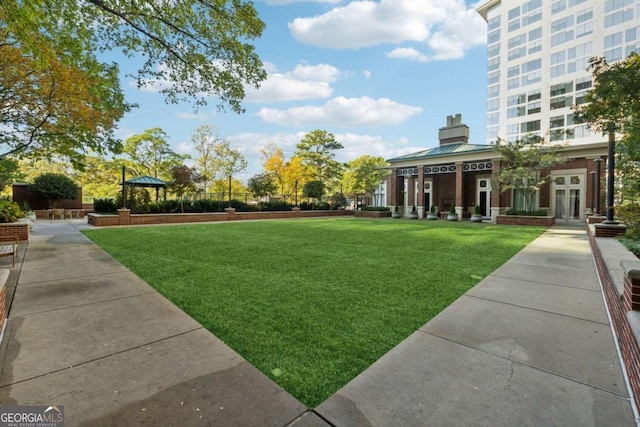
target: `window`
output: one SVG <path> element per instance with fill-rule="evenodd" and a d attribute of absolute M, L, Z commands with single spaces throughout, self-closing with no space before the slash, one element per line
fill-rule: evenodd
<path fill-rule="evenodd" d="M 498 137 L 499 133 L 499 126 L 495 126 L 491 127 L 488 127 L 487 130 L 487 138 L 489 141 L 493 141 L 494 140 Z"/>
<path fill-rule="evenodd" d="M 569 41 L 573 40 L 574 36 L 574 34 L 573 30 L 569 30 L 555 34 L 551 36 L 551 46 L 555 46 Z"/>
<path fill-rule="evenodd" d="M 520 47 L 513 49 L 509 50 L 508 55 L 508 61 L 514 60 L 527 55 L 527 51 L 526 47 Z"/>
<path fill-rule="evenodd" d="M 576 79 L 575 84 L 575 90 L 578 91 L 584 90 L 588 89 L 592 87 L 592 82 L 591 77 L 583 77 L 585 78 Z"/>
<path fill-rule="evenodd" d="M 516 78 L 508 79 L 507 84 L 507 86 L 508 90 L 515 89 L 520 87 L 520 80 L 517 76 Z"/>
<path fill-rule="evenodd" d="M 487 30 L 490 31 L 494 30 L 500 27 L 501 16 L 499 15 L 488 20 L 488 26 Z"/>
<path fill-rule="evenodd" d="M 593 22 L 591 21 L 577 26 L 576 27 L 575 37 L 577 38 L 582 37 L 593 33 Z"/>
<path fill-rule="evenodd" d="M 522 104 L 525 102 L 525 94 L 520 94 L 518 95 L 512 95 L 507 98 L 507 104 L 508 106 L 512 106 Z"/>
<path fill-rule="evenodd" d="M 604 37 L 604 48 L 605 50 L 614 47 L 618 46 L 622 44 L 622 32 L 618 32 Z"/>
<path fill-rule="evenodd" d="M 522 14 L 525 14 L 529 12 L 533 11 L 542 7 L 542 0 L 530 0 L 522 5 Z"/>
<path fill-rule="evenodd" d="M 527 114 L 532 114 L 539 113 L 541 110 L 541 101 L 535 101 L 537 102 L 530 103 L 528 104 L 527 109 Z"/>
<path fill-rule="evenodd" d="M 513 66 L 508 68 L 507 76 L 510 77 L 514 77 L 519 75 L 520 73 L 520 67 L 518 66 Z"/>
<path fill-rule="evenodd" d="M 500 53 L 500 44 L 496 44 L 488 48 L 487 53 L 488 58 L 491 58 L 499 55 Z"/>
<path fill-rule="evenodd" d="M 498 111 L 499 107 L 499 99 L 491 99 L 487 101 L 487 111 L 490 112 L 494 111 Z"/>
<path fill-rule="evenodd" d="M 495 125 L 499 124 L 499 113 L 489 113 L 487 116 L 487 125 Z"/>
<path fill-rule="evenodd" d="M 490 45 L 499 41 L 500 39 L 500 29 L 498 29 L 488 33 L 487 40 L 487 44 Z"/>
<path fill-rule="evenodd" d="M 541 59 L 537 59 L 528 62 L 521 65 L 521 73 L 525 73 L 541 69 L 541 63 L 542 65 Z"/>
<path fill-rule="evenodd" d="M 552 85 L 550 89 L 550 96 L 553 97 L 563 94 L 573 92 L 573 82 L 571 81 L 569 82 L 568 82 Z"/>
<path fill-rule="evenodd" d="M 627 22 L 633 19 L 634 15 L 633 13 L 633 9 L 627 9 L 625 10 L 620 10 L 605 16 L 604 24 L 605 28 L 607 28 Z"/>
<path fill-rule="evenodd" d="M 540 27 L 537 28 L 529 31 L 529 41 L 540 39 L 542 38 L 542 28 Z"/>
<path fill-rule="evenodd" d="M 487 77 L 487 84 L 490 85 L 494 84 L 499 83 L 500 78 L 500 74 L 499 71 L 496 71 L 489 73 Z"/>
<path fill-rule="evenodd" d="M 487 90 L 487 98 L 493 98 L 499 96 L 499 85 L 492 85 L 494 86 L 489 86 Z"/>
<path fill-rule="evenodd" d="M 552 98 L 550 101 L 550 109 L 552 110 L 571 106 L 573 102 L 573 97 L 571 96 L 563 96 L 556 98 Z"/>
<path fill-rule="evenodd" d="M 542 12 L 538 11 L 522 18 L 522 25 L 523 27 L 539 21 L 542 19 Z"/>
<path fill-rule="evenodd" d="M 540 82 L 541 80 L 542 75 L 540 71 L 535 71 L 537 72 L 533 72 L 526 75 L 521 78 L 521 83 L 523 86 Z"/>
<path fill-rule="evenodd" d="M 517 20 L 510 21 L 508 24 L 508 32 L 512 32 L 518 30 L 520 27 L 520 19 L 515 19 Z"/>
<path fill-rule="evenodd" d="M 515 123 L 517 124 L 511 124 L 507 125 L 507 135 L 511 136 L 512 135 L 517 135 L 519 132 L 519 124 Z"/>
<path fill-rule="evenodd" d="M 522 45 L 526 43 L 527 39 L 526 33 L 518 36 L 510 38 L 508 41 L 508 48 L 511 49 Z"/>
<path fill-rule="evenodd" d="M 561 63 L 561 65 L 552 66 L 550 69 L 550 77 L 552 78 L 556 78 L 565 75 L 566 73 L 565 65 Z"/>
<path fill-rule="evenodd" d="M 529 42 L 528 53 L 531 54 L 538 52 L 542 50 L 542 42 L 541 40 L 537 40 L 530 43 Z"/>
<path fill-rule="evenodd" d="M 565 121 L 564 116 L 553 116 L 555 117 L 550 117 L 550 128 L 553 129 L 564 127 L 564 125 Z"/>
<path fill-rule="evenodd" d="M 541 98 L 541 90 L 539 89 L 535 89 L 537 90 L 530 91 L 528 92 L 527 97 L 528 102 L 529 102 L 542 99 Z"/>
<path fill-rule="evenodd" d="M 541 127 L 540 128 L 541 121 L 539 120 L 536 120 L 532 121 L 521 123 L 521 133 L 525 133 L 539 131 Z"/>
<path fill-rule="evenodd" d="M 525 115 L 526 114 L 525 107 L 523 106 L 515 106 L 517 107 L 512 107 L 508 108 L 507 113 L 507 117 L 509 118 L 520 117 Z"/>
<path fill-rule="evenodd" d="M 585 138 L 591 136 L 591 133 L 587 126 L 588 125 L 582 125 L 574 128 L 576 138 Z"/>
<path fill-rule="evenodd" d="M 538 191 L 536 191 L 536 195 L 529 202 L 533 204 L 533 206 L 527 206 L 526 199 L 522 190 L 520 189 L 513 189 L 513 202 L 514 200 L 513 208 L 517 210 L 526 211 L 534 211 L 538 209 Z"/>
<path fill-rule="evenodd" d="M 508 19 L 509 21 L 516 18 L 520 17 L 520 7 L 515 7 L 517 8 L 510 9 L 508 12 Z"/>
<path fill-rule="evenodd" d="M 488 67 L 487 67 L 489 72 L 492 71 L 498 70 L 500 65 L 500 59 L 501 58 L 497 57 L 488 60 Z"/>
<path fill-rule="evenodd" d="M 552 15 L 560 12 L 566 9 L 566 0 L 557 0 L 559 1 L 554 1 L 552 4 Z"/>
<path fill-rule="evenodd" d="M 604 56 L 609 63 L 617 61 L 623 59 L 622 50 L 621 46 L 620 48 L 616 48 L 604 51 Z"/>
<path fill-rule="evenodd" d="M 566 17 L 552 22 L 551 25 L 551 34 L 553 34 L 566 29 L 573 26 L 574 22 L 574 15 L 570 15 Z"/>

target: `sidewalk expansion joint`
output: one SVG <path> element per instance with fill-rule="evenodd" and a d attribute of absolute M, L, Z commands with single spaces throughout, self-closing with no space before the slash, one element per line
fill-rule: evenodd
<path fill-rule="evenodd" d="M 513 303 L 506 302 L 498 300 L 492 299 L 471 295 L 467 293 L 463 295 L 463 296 L 496 303 L 503 304 L 528 310 L 535 311 L 543 313 L 547 313 L 572 319 L 584 321 L 602 325 L 609 326 L 609 322 L 604 322 L 578 317 L 552 311 L 539 309 L 540 308 L 534 308 Z"/>
<path fill-rule="evenodd" d="M 583 385 L 590 388 L 615 397 L 630 401 L 630 397 L 604 389 L 564 375 L 538 367 L 526 364 L 520 361 L 511 359 L 507 357 L 478 348 L 465 343 L 459 342 L 443 336 L 438 335 L 432 332 L 428 332 L 421 329 L 418 331 L 446 341 L 458 345 L 507 361 L 511 363 L 511 375 L 508 380 L 510 380 L 514 373 L 513 367 L 516 365 L 538 371 L 579 384 Z"/>
<path fill-rule="evenodd" d="M 0 386 L 0 389 L 13 386 L 14 385 L 27 382 L 36 379 L 78 367 L 98 361 L 103 360 L 125 353 L 132 351 L 161 342 L 203 329 L 205 328 L 201 326 L 200 327 L 192 329 L 175 334 L 159 339 L 142 344 L 126 349 L 115 352 L 102 356 L 80 362 L 74 365 L 57 369 L 38 375 L 32 377 L 26 378 Z"/>
<path fill-rule="evenodd" d="M 45 280 L 33 282 L 21 283 L 22 285 L 27 286 L 41 286 L 48 283 L 65 280 L 77 280 L 85 278 L 96 278 L 95 274 L 88 273 L 83 275 L 66 277 L 59 279 L 49 280 Z M 121 265 L 121 269 L 117 269 L 113 271 L 102 274 L 101 275 L 108 276 L 106 275 L 120 274 L 129 272 L 133 273 L 125 267 Z"/>
<path fill-rule="evenodd" d="M 574 289 L 600 293 L 602 291 L 599 289 L 588 289 L 580 287 L 569 285 L 554 283 L 543 282 L 539 281 L 519 278 L 510 277 L 492 273 L 484 279 L 491 277 L 496 277 L 504 279 L 512 280 L 516 280 L 524 282 L 533 283 L 550 286 L 555 286 Z M 594 279 L 594 285 L 599 287 L 599 284 Z M 595 271 L 594 274 L 598 274 Z"/>

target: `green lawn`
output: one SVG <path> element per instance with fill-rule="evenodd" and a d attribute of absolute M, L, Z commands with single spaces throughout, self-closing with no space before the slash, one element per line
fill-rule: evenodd
<path fill-rule="evenodd" d="M 330 219 L 222 223 L 157 227 L 99 229 L 84 233 L 306 405 L 315 407 L 473 286 L 483 277 L 489 274 L 542 232 L 542 228 L 510 227 L 462 222 L 338 218 Z"/>

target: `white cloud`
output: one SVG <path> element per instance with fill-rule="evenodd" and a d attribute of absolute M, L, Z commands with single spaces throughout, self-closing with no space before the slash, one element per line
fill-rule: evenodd
<path fill-rule="evenodd" d="M 250 87 L 245 88 L 245 100 L 256 102 L 270 102 L 295 101 L 330 97 L 333 93 L 333 89 L 330 84 L 338 79 L 343 73 L 336 67 L 326 64 L 311 65 L 307 64 L 298 64 L 292 71 L 285 73 L 280 73 L 274 72 L 269 74 L 268 78 L 262 83 L 259 89 L 255 89 Z"/>
<path fill-rule="evenodd" d="M 210 119 L 210 115 L 206 113 L 197 113 L 181 112 L 177 112 L 176 114 L 175 112 L 175 117 L 185 120 L 191 120 L 206 121 Z"/>
<path fill-rule="evenodd" d="M 468 8 L 463 0 L 381 0 L 377 2 L 369 0 L 359 0 L 335 8 L 324 14 L 312 17 L 297 18 L 288 24 L 292 34 L 297 40 L 310 45 L 337 49 L 356 48 L 386 44 L 419 43 L 425 47 L 427 53 L 409 55 L 410 51 L 393 51 L 387 56 L 417 60 L 442 60 L 462 57 L 465 50 L 477 45 L 483 45 L 486 40 L 486 23 L 474 9 Z"/>
<path fill-rule="evenodd" d="M 365 70 L 363 71 L 363 75 L 366 79 L 370 79 L 371 75 L 372 75 L 371 71 L 367 70 Z"/>
<path fill-rule="evenodd" d="M 404 59 L 421 62 L 426 62 L 430 59 L 427 56 L 419 52 L 413 48 L 407 48 L 403 47 L 401 48 L 397 48 L 386 54 L 389 58 Z"/>
<path fill-rule="evenodd" d="M 327 102 L 322 106 L 308 106 L 291 108 L 285 110 L 281 109 L 263 108 L 256 114 L 264 121 L 282 125 L 335 126 L 367 126 L 396 125 L 406 121 L 409 117 L 422 112 L 421 108 L 399 103 L 386 98 L 373 99 L 367 96 L 358 98 L 337 97 Z"/>

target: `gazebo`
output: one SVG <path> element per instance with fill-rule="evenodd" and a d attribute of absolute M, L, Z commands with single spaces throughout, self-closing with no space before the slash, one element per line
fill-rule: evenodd
<path fill-rule="evenodd" d="M 129 179 L 130 180 L 123 181 L 123 202 L 126 206 L 126 192 L 125 190 L 126 186 L 140 187 L 151 188 L 155 188 L 156 196 L 156 203 L 158 202 L 159 196 L 159 188 L 165 188 L 164 196 L 166 200 L 166 191 L 167 183 L 160 179 L 145 175 Z"/>

